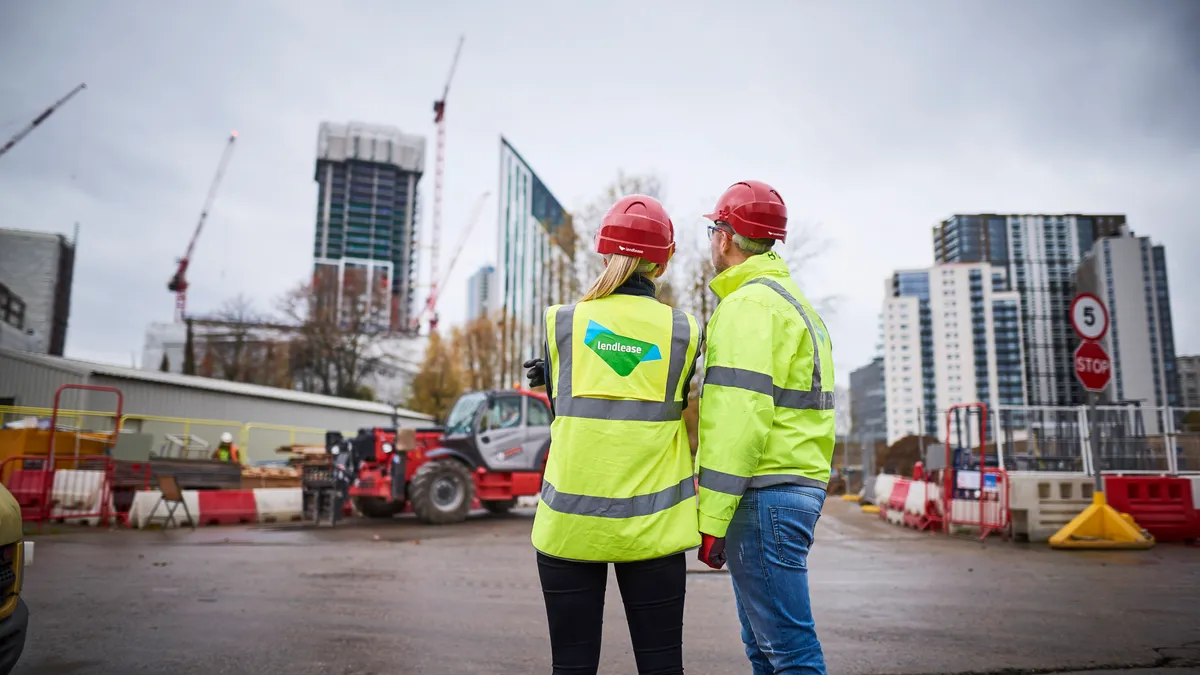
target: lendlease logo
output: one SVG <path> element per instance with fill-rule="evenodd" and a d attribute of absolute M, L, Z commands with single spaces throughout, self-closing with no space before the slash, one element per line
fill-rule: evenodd
<path fill-rule="evenodd" d="M 640 357 L 643 351 L 642 347 L 634 345 L 628 345 L 616 343 L 612 344 L 604 343 L 598 343 L 598 349 L 602 351 L 612 351 L 627 352 L 636 354 Z"/>
<path fill-rule="evenodd" d="M 585 344 L 619 375 L 623 377 L 628 376 L 641 362 L 661 360 L 661 352 L 657 345 L 617 334 L 594 321 L 590 321 L 584 338 Z"/>

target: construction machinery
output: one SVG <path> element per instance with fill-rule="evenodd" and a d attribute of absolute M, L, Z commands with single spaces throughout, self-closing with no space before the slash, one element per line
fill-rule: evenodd
<path fill-rule="evenodd" d="M 331 526 L 335 526 L 343 515 L 349 488 L 355 482 L 357 465 L 352 444 L 345 442 L 337 432 L 327 433 L 326 456 L 319 461 L 307 461 L 301 465 L 302 489 L 302 514 L 318 526 L 323 518 L 328 518 Z"/>
<path fill-rule="evenodd" d="M 175 312 L 175 319 L 177 323 L 183 322 L 186 309 L 186 296 L 189 285 L 186 275 L 199 237 L 215 199 L 216 193 L 231 156 L 234 145 L 237 138 L 237 132 L 232 130 L 220 159 L 217 170 L 209 189 L 197 224 L 184 255 L 177 260 L 177 270 L 168 282 L 167 289 L 176 295 Z"/>
<path fill-rule="evenodd" d="M 81 83 L 60 99 L 54 103 L 23 128 L 0 148 L 0 157 L 6 153 L 63 105 L 80 91 L 86 88 L 86 83 Z"/>
<path fill-rule="evenodd" d="M 490 513 L 503 514 L 513 507 L 519 497 L 539 494 L 550 445 L 550 409 L 546 394 L 520 389 L 469 392 L 460 397 L 450 411 L 444 427 L 416 429 L 365 428 L 352 440 L 335 431 L 327 433 L 326 444 L 329 455 L 351 454 L 354 478 L 346 492 L 359 512 L 370 518 L 387 518 L 404 511 L 407 505 L 425 523 L 444 524 L 464 521 L 476 500 Z"/>
<path fill-rule="evenodd" d="M 440 246 L 445 153 L 445 116 L 448 94 L 464 41 L 466 36 L 460 36 L 441 98 L 434 102 L 433 107 L 437 129 L 437 143 L 433 214 L 431 233 L 430 292 L 426 307 L 431 308 L 435 305 L 439 287 L 439 252 Z M 435 311 L 430 318 L 430 332 L 436 332 L 438 318 Z"/>
<path fill-rule="evenodd" d="M 483 210 L 490 192 L 484 192 L 479 198 L 473 208 L 468 220 L 462 230 L 459 241 L 455 248 L 445 272 L 432 284 L 431 291 L 421 312 L 412 319 L 411 327 L 414 332 L 418 330 L 422 320 L 428 319 L 431 333 L 436 331 L 438 320 L 436 308 L 439 297 L 439 290 L 445 286 L 451 275 L 458 259 L 466 245 L 471 233 Z"/>

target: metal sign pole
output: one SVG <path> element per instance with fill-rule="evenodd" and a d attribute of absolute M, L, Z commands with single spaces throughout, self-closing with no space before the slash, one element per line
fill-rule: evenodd
<path fill-rule="evenodd" d="M 1090 457 L 1095 477 L 1095 493 L 1104 493 L 1102 474 L 1102 468 L 1099 459 L 1099 426 L 1097 416 L 1097 401 L 1099 394 L 1095 392 L 1089 392 L 1089 451 Z"/>

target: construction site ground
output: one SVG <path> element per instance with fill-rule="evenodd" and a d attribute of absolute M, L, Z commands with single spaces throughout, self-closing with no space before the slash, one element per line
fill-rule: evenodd
<path fill-rule="evenodd" d="M 15 674 L 169 673 L 176 675 L 228 673 L 464 675 L 550 673 L 550 654 L 544 610 L 529 536 L 533 511 L 524 509 L 506 517 L 481 515 L 459 525 L 432 527 L 403 516 L 389 522 L 354 520 L 335 529 L 297 524 L 203 528 L 197 531 L 115 531 L 62 529 L 35 537 L 35 563 L 27 572 L 24 595 L 31 614 L 28 642 Z M 1062 552 L 1035 545 L 977 542 L 903 530 L 861 513 L 855 503 L 829 499 L 809 564 L 813 602 L 830 674 L 1200 672 L 1200 548 L 1163 544 L 1148 552 Z M 688 674 L 748 673 L 727 572 L 713 572 L 691 559 L 685 625 L 685 663 Z M 601 673 L 636 673 L 615 580 L 610 580 Z"/>

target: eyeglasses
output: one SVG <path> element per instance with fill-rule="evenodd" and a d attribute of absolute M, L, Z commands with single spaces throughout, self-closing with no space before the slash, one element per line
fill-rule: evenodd
<path fill-rule="evenodd" d="M 707 225 L 708 234 L 708 238 L 711 243 L 714 233 L 720 233 L 729 236 L 730 234 L 726 229 L 718 225 Z"/>

